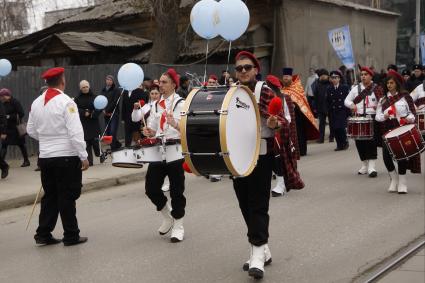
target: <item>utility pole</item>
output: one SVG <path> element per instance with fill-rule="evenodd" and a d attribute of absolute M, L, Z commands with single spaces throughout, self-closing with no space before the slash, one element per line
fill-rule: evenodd
<path fill-rule="evenodd" d="M 416 39 L 415 58 L 415 63 L 418 64 L 420 63 L 419 53 L 420 47 L 420 7 L 420 0 L 416 0 Z"/>

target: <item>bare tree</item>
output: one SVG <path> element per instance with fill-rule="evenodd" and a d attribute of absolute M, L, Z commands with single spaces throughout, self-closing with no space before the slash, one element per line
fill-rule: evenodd
<path fill-rule="evenodd" d="M 28 28 L 27 12 L 27 8 L 32 4 L 30 0 L 13 1 L 4 0 L 0 0 L 0 43 L 2 43 L 13 39 L 22 36 Z"/>

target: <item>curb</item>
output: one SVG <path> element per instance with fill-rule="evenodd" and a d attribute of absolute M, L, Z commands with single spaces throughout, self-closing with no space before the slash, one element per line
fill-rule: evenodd
<path fill-rule="evenodd" d="M 96 191 L 123 185 L 145 180 L 146 171 L 143 172 L 135 173 L 121 176 L 104 179 L 100 179 L 95 181 L 84 183 L 82 189 L 82 194 L 84 193 Z M 0 201 L 0 211 L 22 207 L 23 206 L 32 205 L 37 194 L 37 193 L 31 194 L 14 198 Z M 36 201 L 39 203 L 41 198 Z"/>

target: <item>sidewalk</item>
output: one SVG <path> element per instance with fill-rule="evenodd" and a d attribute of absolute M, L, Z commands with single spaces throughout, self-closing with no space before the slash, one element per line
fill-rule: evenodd
<path fill-rule="evenodd" d="M 423 247 L 417 254 L 409 259 L 396 269 L 392 271 L 387 275 L 377 282 L 381 283 L 400 283 L 404 282 L 409 283 L 425 283 L 425 250 Z"/>
<path fill-rule="evenodd" d="M 33 204 L 35 197 L 41 186 L 40 176 L 40 172 L 33 171 L 36 167 L 36 159 L 32 158 L 30 167 L 21 168 L 22 160 L 7 160 L 10 166 L 9 175 L 6 179 L 0 179 L 0 211 L 26 205 Z M 140 169 L 135 169 L 119 168 L 111 166 L 111 156 L 108 157 L 104 164 L 100 164 L 97 157 L 94 166 L 90 167 L 87 171 L 83 172 L 83 193 L 89 191 L 102 189 L 113 186 L 120 185 L 132 182 L 143 181 L 145 177 L 147 165 Z"/>

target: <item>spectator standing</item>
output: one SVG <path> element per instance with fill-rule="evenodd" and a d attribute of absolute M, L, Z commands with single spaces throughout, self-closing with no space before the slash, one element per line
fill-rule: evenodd
<path fill-rule="evenodd" d="M 309 71 L 309 76 L 307 79 L 305 87 L 305 93 L 306 97 L 311 109 L 313 109 L 313 103 L 314 97 L 312 87 L 313 83 L 318 79 L 318 76 L 313 68 L 310 68 Z"/>
<path fill-rule="evenodd" d="M 6 116 L 3 104 L 0 101 L 0 147 L 2 143 L 6 138 L 6 127 L 7 123 Z M 9 166 L 1 155 L 0 156 L 0 163 L 1 175 L 1 179 L 3 179 L 7 177 L 8 176 Z"/>
<path fill-rule="evenodd" d="M 74 101 L 77 105 L 80 117 L 81 122 L 84 132 L 84 139 L 86 143 L 86 148 L 88 155 L 89 166 L 93 166 L 93 150 L 96 157 L 99 157 L 100 155 L 99 137 L 100 133 L 99 116 L 101 112 L 95 109 L 94 105 L 94 101 L 96 97 L 91 90 L 89 82 L 85 80 L 80 82 L 80 91 L 78 95 Z M 103 163 L 104 159 L 102 155 L 100 162 Z"/>
<path fill-rule="evenodd" d="M 7 149 L 9 145 L 17 145 L 20 149 L 24 160 L 21 167 L 26 167 L 30 166 L 30 162 L 28 158 L 27 150 L 25 144 L 25 135 L 21 135 L 18 131 L 17 127 L 21 122 L 24 116 L 25 116 L 23 108 L 20 102 L 16 98 L 12 97 L 12 94 L 10 90 L 4 88 L 0 90 L 0 100 L 4 106 L 7 122 L 6 135 L 6 139 L 2 142 L 2 146 L 0 152 L 1 158 L 4 159 L 7 153 Z"/>
<path fill-rule="evenodd" d="M 190 84 L 189 79 L 185 76 L 181 76 L 180 79 L 180 85 L 177 91 L 175 92 L 178 94 L 183 98 L 187 98 L 187 97 L 189 93 L 189 88 Z"/>
<path fill-rule="evenodd" d="M 103 111 L 104 115 L 105 126 L 107 127 L 105 134 L 111 136 L 112 136 L 112 140 L 111 147 L 112 150 L 117 149 L 121 147 L 121 143 L 117 140 L 117 133 L 119 125 L 119 108 L 117 105 L 118 100 L 121 94 L 121 92 L 117 86 L 116 88 L 114 76 L 108 74 L 105 79 L 105 86 L 100 93 L 105 96 L 108 100 L 108 104 Z"/>
<path fill-rule="evenodd" d="M 407 83 L 407 89 L 410 93 L 411 92 L 419 85 L 423 83 L 424 80 L 425 82 L 425 76 L 422 72 L 423 68 L 423 66 L 419 64 L 417 64 L 413 66 L 413 74 L 410 78 Z"/>
<path fill-rule="evenodd" d="M 326 119 L 328 115 L 327 98 L 326 99 L 327 94 L 327 90 L 330 85 L 329 78 L 329 72 L 325 69 L 321 69 L 317 71 L 319 78 L 312 86 L 314 97 L 314 104 L 319 120 L 319 129 L 320 135 L 318 143 L 324 143 L 325 130 L 326 124 Z M 329 140 L 331 143 L 333 140 L 333 131 L 332 126 L 333 125 L 329 124 L 330 131 Z"/>

